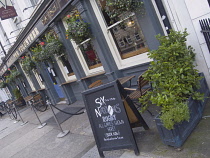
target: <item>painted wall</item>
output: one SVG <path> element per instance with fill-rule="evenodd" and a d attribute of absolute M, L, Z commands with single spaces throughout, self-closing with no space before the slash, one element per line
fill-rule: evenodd
<path fill-rule="evenodd" d="M 206 78 L 209 87 L 210 85 L 210 57 L 204 38 L 203 34 L 201 32 L 200 23 L 199 25 L 199 20 L 206 18 L 210 16 L 210 10 L 209 5 L 207 0 L 163 0 L 166 10 L 173 28 L 173 29 L 177 30 L 182 31 L 186 28 L 189 35 L 187 38 L 187 44 L 192 46 L 195 50 L 196 55 L 196 59 L 197 69 L 201 72 L 203 72 Z"/>

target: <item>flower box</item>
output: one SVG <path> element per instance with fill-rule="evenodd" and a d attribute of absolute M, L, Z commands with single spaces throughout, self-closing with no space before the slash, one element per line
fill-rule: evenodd
<path fill-rule="evenodd" d="M 205 97 L 204 101 L 200 101 L 194 100 L 190 97 L 188 100 L 188 104 L 190 112 L 190 119 L 189 121 L 185 121 L 181 123 L 174 126 L 174 129 L 170 130 L 166 129 L 161 121 L 159 117 L 159 114 L 155 119 L 156 125 L 161 138 L 164 144 L 175 147 L 181 147 L 188 137 L 192 132 L 199 122 L 201 120 L 203 111 L 209 95 L 209 89 L 205 79 L 205 77 L 200 80 L 201 87 L 196 91 L 198 91 L 205 94 L 204 95 Z"/>

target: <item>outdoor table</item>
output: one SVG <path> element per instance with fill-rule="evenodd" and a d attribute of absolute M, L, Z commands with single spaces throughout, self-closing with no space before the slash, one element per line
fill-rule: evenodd
<path fill-rule="evenodd" d="M 129 81 L 130 83 L 129 87 L 131 87 L 131 80 L 136 76 L 134 75 L 130 76 L 126 76 L 121 78 L 118 78 L 118 79 L 121 84 L 123 84 Z"/>

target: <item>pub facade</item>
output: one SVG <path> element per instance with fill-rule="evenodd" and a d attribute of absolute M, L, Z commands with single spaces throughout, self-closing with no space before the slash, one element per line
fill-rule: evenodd
<path fill-rule="evenodd" d="M 47 94 L 53 103 L 65 100 L 68 105 L 78 100 L 82 100 L 82 96 L 81 92 L 89 88 L 90 84 L 101 79 L 103 83 L 107 83 L 124 76 L 136 75 L 136 79 L 132 79 L 132 85 L 136 84 L 137 77 L 147 69 L 151 60 L 147 55 L 150 50 L 158 49 L 159 44 L 158 40 L 154 37 L 158 34 L 167 35 L 170 29 L 181 30 L 185 30 L 177 25 L 178 19 L 172 19 L 174 13 L 169 11 L 170 6 L 168 5 L 166 0 L 143 0 L 143 4 L 139 2 L 140 9 L 132 11 L 128 10 L 113 16 L 113 6 L 109 5 L 107 0 L 44 0 L 32 15 L 30 20 L 26 26 L 21 32 L 3 60 L 0 70 L 0 75 L 4 81 L 8 81 L 12 75 L 13 79 L 6 84 L 12 94 L 16 88 L 20 91 L 22 96 L 25 97 L 37 93 Z M 205 74 L 206 78 L 209 78 L 208 67 L 204 62 L 208 57 L 197 57 L 198 69 Z M 198 45 L 195 45 L 198 52 L 201 56 L 202 52 Z M 178 7 L 177 2 L 174 6 L 176 11 Z M 193 37 L 194 30 L 189 30 Z M 194 41 L 188 44 L 194 45 Z M 188 27 L 186 23 L 182 26 Z"/>

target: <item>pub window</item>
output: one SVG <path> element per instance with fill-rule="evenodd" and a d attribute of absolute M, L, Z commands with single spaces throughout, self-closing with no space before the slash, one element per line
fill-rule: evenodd
<path fill-rule="evenodd" d="M 131 12 L 124 13 L 120 15 L 116 18 L 111 20 L 104 8 L 107 7 L 106 4 L 106 0 L 96 0 L 97 3 L 103 15 L 108 31 L 110 31 L 114 40 L 119 53 L 121 57 L 121 59 L 124 59 L 132 57 L 149 51 L 148 46 L 145 39 L 141 28 L 139 24 L 136 16 L 135 13 Z M 109 8 L 110 11 L 114 8 Z"/>
<path fill-rule="evenodd" d="M 79 45 L 79 47 L 85 60 L 87 64 L 89 69 L 91 69 L 102 66 L 101 62 L 98 56 L 93 44 L 92 45 L 91 39 L 89 39 Z"/>
<path fill-rule="evenodd" d="M 64 54 L 63 56 L 59 57 L 60 60 L 63 66 L 65 73 L 69 76 L 75 75 L 74 74 L 73 70 L 69 62 L 65 56 Z"/>
<path fill-rule="evenodd" d="M 87 75 L 88 75 L 92 73 L 98 72 L 103 70 L 101 62 L 99 58 L 96 50 L 94 44 L 95 44 L 91 39 L 91 31 L 90 31 L 90 35 L 84 36 L 81 40 L 70 38 L 73 45 L 76 51 L 78 57 Z M 76 23 L 81 21 L 85 21 L 81 16 L 77 9 L 75 8 L 66 16 L 67 20 L 63 20 L 65 28 L 66 28 L 67 32 L 73 29 L 71 28 L 76 26 L 75 22 Z M 79 20 L 77 20 L 72 24 L 68 22 L 68 18 L 75 17 L 75 16 L 79 18 Z M 68 33 L 67 35 L 67 39 L 69 37 Z M 85 35 L 88 34 L 87 32 Z"/>

